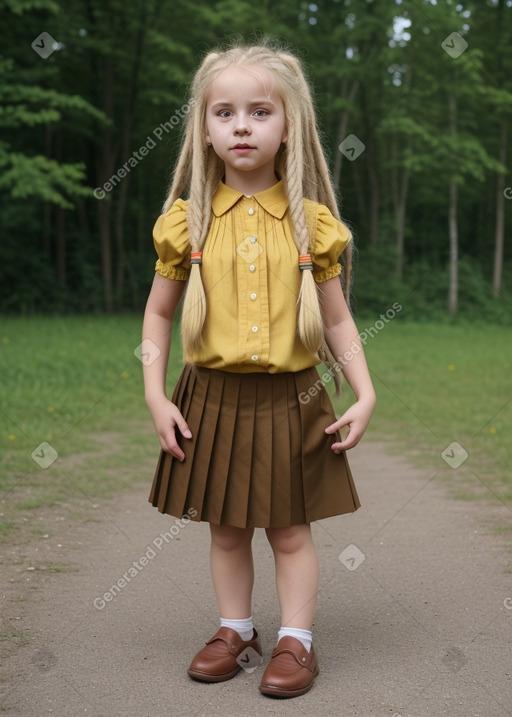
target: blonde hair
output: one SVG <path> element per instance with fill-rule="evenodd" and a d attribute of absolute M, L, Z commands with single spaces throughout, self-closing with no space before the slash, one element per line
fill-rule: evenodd
<path fill-rule="evenodd" d="M 281 144 L 275 159 L 275 170 L 283 181 L 287 197 L 294 238 L 299 255 L 308 254 L 314 240 L 309 233 L 304 212 L 303 197 L 327 206 L 333 215 L 341 221 L 337 203 L 317 128 L 313 99 L 300 60 L 286 51 L 264 40 L 261 44 L 247 46 L 238 44 L 224 51 L 219 49 L 208 53 L 196 73 L 192 83 L 191 94 L 194 101 L 193 107 L 186 120 L 180 153 L 163 211 L 167 211 L 179 197 L 188 192 L 187 219 L 191 252 L 201 252 L 209 232 L 212 214 L 211 200 L 224 173 L 224 164 L 205 140 L 207 95 L 212 82 L 219 72 L 230 66 L 259 66 L 272 70 L 284 105 L 286 119 L 287 141 Z M 317 354 L 329 367 L 334 378 L 337 394 L 340 386 L 340 369 L 326 343 L 317 286 L 311 270 L 301 270 L 302 279 L 298 300 L 297 332 L 307 349 Z M 185 355 L 193 360 L 201 346 L 201 334 L 206 314 L 206 300 L 199 264 L 192 264 L 184 301 L 181 323 L 182 342 Z M 352 243 L 350 241 L 342 256 L 342 284 L 345 296 L 349 301 Z"/>

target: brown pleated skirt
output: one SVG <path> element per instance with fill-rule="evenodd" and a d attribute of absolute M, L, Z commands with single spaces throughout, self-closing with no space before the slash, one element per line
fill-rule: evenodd
<path fill-rule="evenodd" d="M 329 447 L 338 437 L 326 434 L 323 430 L 336 420 L 332 404 L 315 367 L 296 372 L 278 373 L 231 373 L 186 364 L 180 376 L 172 397 L 188 424 L 193 438 L 185 439 L 177 433 L 178 441 L 186 456 L 183 463 L 161 450 L 149 500 L 160 512 L 181 518 L 186 515 L 193 520 L 238 527 L 287 527 L 355 511 L 360 505 L 345 452 L 336 455 Z"/>

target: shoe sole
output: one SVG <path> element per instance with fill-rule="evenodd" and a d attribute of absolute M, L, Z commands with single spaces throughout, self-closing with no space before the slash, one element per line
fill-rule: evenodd
<path fill-rule="evenodd" d="M 224 674 L 220 675 L 213 675 L 206 673 L 192 670 L 188 669 L 187 673 L 191 678 L 199 681 L 206 682 L 214 683 L 219 682 L 226 681 L 233 678 L 240 671 L 241 667 L 237 667 L 236 669 L 229 673 Z"/>
<path fill-rule="evenodd" d="M 300 696 L 307 693 L 311 689 L 313 685 L 314 680 L 319 673 L 318 665 L 313 673 L 313 678 L 309 684 L 305 687 L 293 690 L 288 690 L 276 687 L 261 685 L 259 686 L 259 690 L 264 694 L 268 696 L 279 697 L 293 697 Z"/>

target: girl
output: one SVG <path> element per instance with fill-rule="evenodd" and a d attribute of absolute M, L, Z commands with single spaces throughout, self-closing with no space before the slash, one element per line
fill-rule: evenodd
<path fill-rule="evenodd" d="M 309 526 L 312 521 L 357 510 L 360 505 L 344 451 L 356 445 L 368 426 L 376 399 L 359 338 L 343 293 L 338 258 L 344 249 L 344 290 L 349 295 L 351 235 L 340 219 L 317 129 L 311 94 L 298 59 L 266 44 L 212 52 L 205 57 L 192 84 L 193 109 L 187 118 L 182 148 L 164 210 L 153 229 L 158 262 L 144 317 L 143 338 L 158 346 L 160 356 L 144 368 L 146 399 L 162 449 L 149 499 L 160 512 L 209 522 L 211 535 L 210 569 L 220 615 L 220 629 L 195 656 L 187 672 L 193 678 L 211 683 L 226 680 L 263 655 L 259 638 L 253 626 L 251 600 L 254 576 L 251 543 L 254 527 L 265 528 L 274 555 L 281 624 L 276 645 L 259 687 L 265 695 L 293 697 L 308 692 L 318 671 L 311 630 L 318 588 L 318 561 Z M 181 326 L 185 365 L 170 401 L 166 398 L 165 381 L 173 319 L 186 284 Z M 338 387 L 340 367 L 358 401 L 338 420 L 315 367 L 323 359 Z M 342 441 L 338 431 L 348 425 L 348 435 Z"/>

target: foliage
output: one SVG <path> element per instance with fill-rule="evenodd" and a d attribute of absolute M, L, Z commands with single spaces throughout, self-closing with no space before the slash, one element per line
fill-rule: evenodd
<path fill-rule="evenodd" d="M 339 189 L 343 213 L 355 231 L 359 256 L 353 303 L 360 310 L 381 310 L 403 297 L 411 317 L 445 317 L 447 292 L 449 183 L 458 184 L 459 274 L 459 313 L 462 318 L 476 313 L 500 324 L 510 319 L 511 246 L 505 244 L 503 293 L 498 301 L 491 292 L 496 211 L 496 180 L 505 173 L 505 186 L 512 184 L 506 165 L 499 161 L 500 135 L 512 118 L 512 9 L 506 1 L 403 0 L 399 3 L 378 3 L 371 0 L 262 1 L 236 0 L 135 0 L 129 4 L 118 0 L 3 0 L 2 5 L 7 30 L 0 55 L 0 286 L 0 312 L 142 310 L 155 261 L 150 232 L 162 203 L 179 145 L 181 122 L 175 121 L 189 100 L 188 82 L 203 53 L 238 37 L 255 43 L 266 34 L 287 44 L 303 59 L 315 90 L 321 134 Z M 93 195 L 145 145 L 150 148 L 101 201 Z M 337 145 L 353 133 L 366 147 L 354 161 L 342 155 Z M 458 57 L 452 57 L 441 46 L 453 31 L 469 46 Z M 46 60 L 30 45 L 45 31 L 56 41 Z M 403 257 L 398 242 L 400 198 L 404 200 Z M 505 202 L 505 235 L 509 231 L 512 201 Z"/>

